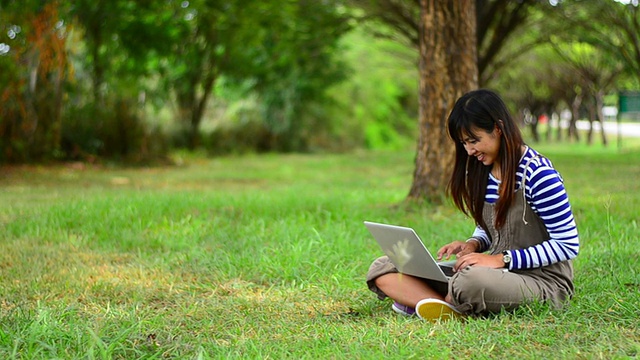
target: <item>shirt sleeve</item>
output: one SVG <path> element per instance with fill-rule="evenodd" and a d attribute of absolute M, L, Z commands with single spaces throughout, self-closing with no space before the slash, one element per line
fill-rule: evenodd
<path fill-rule="evenodd" d="M 562 179 L 556 170 L 549 164 L 540 164 L 542 166 L 527 168 L 527 178 L 525 192 L 528 201 L 532 209 L 542 220 L 550 237 L 547 241 L 524 249 L 510 250 L 512 259 L 509 269 L 526 269 L 542 267 L 558 262 L 569 260 L 575 258 L 579 251 L 579 239 L 576 225 L 569 201 Z"/>
<path fill-rule="evenodd" d="M 479 241 L 480 245 L 480 248 L 476 251 L 479 252 L 484 252 L 488 250 L 491 244 L 491 241 L 489 237 L 485 231 L 478 225 L 475 229 L 471 237 L 471 239 L 475 239 Z"/>

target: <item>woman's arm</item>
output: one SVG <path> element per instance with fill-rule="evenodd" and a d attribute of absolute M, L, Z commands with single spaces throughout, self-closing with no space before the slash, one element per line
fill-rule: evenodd
<path fill-rule="evenodd" d="M 543 222 L 550 236 L 549 240 L 528 248 L 510 251 L 512 259 L 509 269 L 525 269 L 546 266 L 558 262 L 572 259 L 576 257 L 579 251 L 579 239 L 577 229 L 567 194 L 561 178 L 557 171 L 549 164 L 543 163 L 536 167 L 532 166 L 528 169 L 528 174 L 522 175 L 527 177 L 525 193 L 528 201 L 534 212 L 536 212 Z"/>

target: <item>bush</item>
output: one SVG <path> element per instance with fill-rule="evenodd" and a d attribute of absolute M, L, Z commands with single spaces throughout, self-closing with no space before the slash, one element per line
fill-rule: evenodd
<path fill-rule="evenodd" d="M 238 154 L 270 151 L 273 146 L 273 136 L 268 130 L 263 123 L 253 121 L 248 122 L 221 126 L 212 131 L 209 135 L 205 136 L 203 144 L 208 153 L 212 155 L 220 155 L 234 153 Z"/>
<path fill-rule="evenodd" d="M 110 103 L 103 107 L 99 107 L 94 104 L 88 104 L 76 107 L 70 106 L 63 119 L 61 149 L 63 158 L 67 160 L 85 160 L 97 157 L 125 162 L 144 163 L 166 160 L 169 146 L 165 135 L 157 128 L 152 129 L 143 121 L 136 108 L 130 101 L 119 99 L 108 102 Z"/>

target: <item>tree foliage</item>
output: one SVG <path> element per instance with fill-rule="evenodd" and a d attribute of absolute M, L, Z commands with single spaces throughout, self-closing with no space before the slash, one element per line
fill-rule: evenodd
<path fill-rule="evenodd" d="M 326 104 L 328 100 L 326 90 L 343 79 L 346 74 L 345 63 L 336 58 L 340 39 L 349 28 L 345 14 L 341 12 L 336 2 L 320 2 L 310 1 L 289 1 L 278 4 L 265 21 L 266 26 L 261 29 L 262 43 L 254 52 L 252 67 L 256 71 L 251 75 L 255 82 L 254 89 L 259 93 L 262 101 L 262 111 L 273 149 L 289 151 L 308 149 L 309 134 L 318 131 L 323 131 L 323 127 L 331 121 L 315 104 Z"/>
<path fill-rule="evenodd" d="M 0 63 L 3 89 L 2 126 L 3 152 L 8 160 L 41 159 L 45 157 L 71 158 L 92 155 L 124 157 L 146 151 L 141 147 L 152 142 L 145 115 L 148 104 L 174 110 L 174 118 L 186 135 L 186 144 L 191 150 L 199 146 L 201 123 L 210 104 L 217 82 L 222 78 L 247 89 L 247 97 L 258 94 L 266 136 L 274 139 L 267 144 L 269 149 L 304 150 L 309 130 L 329 127 L 318 105 L 327 102 L 325 90 L 344 77 L 344 66 L 338 64 L 335 55 L 339 38 L 349 28 L 338 2 L 292 1 L 235 1 L 201 0 L 186 1 L 80 0 L 69 3 L 30 1 L 2 1 L 3 34 L 13 37 L 3 42 Z M 43 148 L 37 152 L 34 142 Z M 66 43 L 70 35 L 74 42 Z"/>
<path fill-rule="evenodd" d="M 53 157 L 59 149 L 61 134 L 61 117 L 63 98 L 63 87 L 68 70 L 68 65 L 65 46 L 67 33 L 56 3 L 41 4 L 35 1 L 24 3 L 10 1 L 3 4 L 0 10 L 0 20 L 2 35 L 8 38 L 0 40 L 5 50 L 0 57 L 0 79 L 2 86 L 0 116 L 0 159 L 7 161 L 25 161 L 42 158 Z M 23 5 L 31 5 L 35 11 L 30 12 L 24 11 Z"/>
<path fill-rule="evenodd" d="M 508 0 L 476 0 L 474 6 L 476 10 L 476 29 L 475 33 L 477 48 L 477 62 L 480 86 L 488 84 L 496 72 L 510 64 L 516 55 L 528 51 L 540 43 L 541 38 L 524 37 L 520 36 L 516 52 L 503 54 L 504 48 L 513 38 L 526 32 L 530 27 L 535 26 L 540 19 L 531 15 L 534 8 L 549 6 L 545 1 L 535 0 L 512 1 Z M 420 1 L 386 0 L 377 1 L 369 0 L 350 0 L 353 4 L 363 10 L 362 20 L 385 25 L 389 28 L 378 28 L 374 25 L 370 27 L 379 36 L 389 37 L 410 45 L 418 50 L 420 42 L 419 30 L 420 26 Z M 442 31 L 440 28 L 432 31 Z"/>
<path fill-rule="evenodd" d="M 624 3 L 616 1 L 602 1 L 564 0 L 559 4 L 557 12 L 552 15 L 558 16 L 558 20 L 552 23 L 560 29 L 564 30 L 562 33 L 564 38 L 568 38 L 574 41 L 587 43 L 608 54 L 607 58 L 613 59 L 624 64 L 624 70 L 627 75 L 640 79 L 640 7 L 637 2 Z"/>
<path fill-rule="evenodd" d="M 49 159 L 88 159 L 96 156 L 135 160 L 166 152 L 169 137 L 174 145 L 232 151 L 240 148 L 259 151 L 303 151 L 365 146 L 396 147 L 406 143 L 401 136 L 418 136 L 415 186 L 417 197 L 423 196 L 418 189 L 443 189 L 433 179 L 443 179 L 446 169 L 438 169 L 429 156 L 446 159 L 445 144 L 438 136 L 452 97 L 466 87 L 459 75 L 503 92 L 513 105 L 537 113 L 557 111 L 560 106 L 571 107 L 575 118 L 591 108 L 595 120 L 605 93 L 639 83 L 638 6 L 611 1 L 562 0 L 553 5 L 545 0 L 474 0 L 461 9 L 455 1 L 343 0 L 285 0 L 281 1 L 235 0 L 150 1 L 122 0 L 80 0 L 69 2 L 50 0 L 0 0 L 0 161 L 39 161 Z M 471 44 L 467 35 L 457 37 L 451 23 L 434 21 L 425 29 L 425 8 L 455 23 L 473 7 L 476 75 L 457 68 L 461 60 L 457 54 Z M 428 190 L 437 198 L 441 190 Z M 438 37 L 450 39 L 444 43 L 437 43 Z M 444 83 L 457 85 L 445 91 Z"/>

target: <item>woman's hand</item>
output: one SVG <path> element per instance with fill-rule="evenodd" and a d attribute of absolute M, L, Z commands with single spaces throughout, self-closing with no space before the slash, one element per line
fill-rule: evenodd
<path fill-rule="evenodd" d="M 453 268 L 454 272 L 456 272 L 469 266 L 483 266 L 493 268 L 502 268 L 506 265 L 503 261 L 503 254 L 498 254 L 492 255 L 481 253 L 472 253 L 465 255 L 461 256 L 457 256 L 457 261 Z"/>
<path fill-rule="evenodd" d="M 437 255 L 437 260 L 442 260 L 443 256 L 446 261 L 453 255 L 454 255 L 458 258 L 465 255 L 473 253 L 477 250 L 480 244 L 476 241 L 463 242 L 461 241 L 454 241 L 444 246 L 438 250 Z"/>

